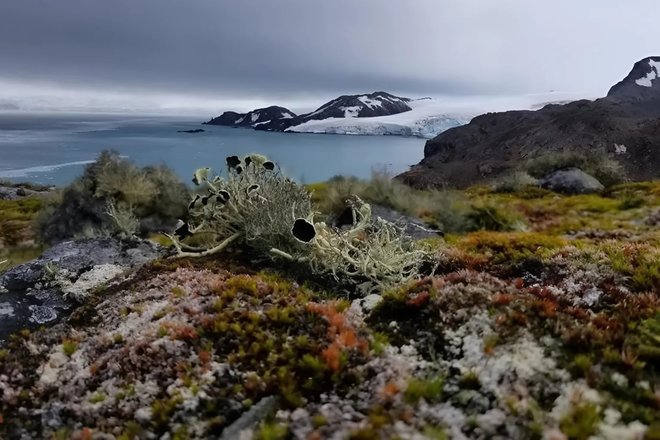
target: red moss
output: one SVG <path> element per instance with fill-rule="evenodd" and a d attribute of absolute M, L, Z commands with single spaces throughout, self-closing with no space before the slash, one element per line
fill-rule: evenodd
<path fill-rule="evenodd" d="M 414 307 L 422 307 L 426 304 L 427 304 L 430 298 L 430 295 L 428 291 L 424 291 L 419 293 L 407 301 L 407 304 Z"/>

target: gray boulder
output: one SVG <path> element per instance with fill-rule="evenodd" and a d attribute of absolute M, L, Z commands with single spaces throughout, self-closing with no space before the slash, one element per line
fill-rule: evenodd
<path fill-rule="evenodd" d="M 434 237 L 444 236 L 444 232 L 432 229 L 419 218 L 412 217 L 390 208 L 381 205 L 371 204 L 372 219 L 379 217 L 387 221 L 394 223 L 403 228 L 404 234 L 416 241 L 417 240 Z M 353 223 L 353 216 L 351 208 L 348 207 L 337 216 L 330 219 L 330 223 L 334 226 L 340 228 L 344 227 Z"/>
<path fill-rule="evenodd" d="M 22 328 L 31 328 L 45 324 L 52 324 L 66 316 L 95 288 L 107 282 L 123 272 L 139 267 L 148 262 L 165 255 L 166 250 L 151 242 L 142 240 L 122 241 L 115 238 L 106 237 L 74 241 L 63 242 L 47 250 L 40 258 L 11 269 L 0 275 L 0 344 L 10 334 Z"/>
<path fill-rule="evenodd" d="M 605 188 L 597 179 L 581 170 L 577 168 L 567 168 L 569 169 L 558 170 L 549 174 L 540 180 L 541 187 L 557 192 L 565 194 L 586 194 L 600 191 Z"/>

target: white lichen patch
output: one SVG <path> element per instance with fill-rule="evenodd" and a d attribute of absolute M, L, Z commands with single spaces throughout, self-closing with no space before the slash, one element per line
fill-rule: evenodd
<path fill-rule="evenodd" d="M 556 360 L 547 356 L 544 349 L 531 335 L 524 332 L 513 341 L 497 346 L 492 354 L 486 355 L 483 341 L 487 336 L 494 333 L 492 318 L 483 312 L 476 315 L 455 331 L 446 331 L 445 336 L 449 344 L 448 351 L 457 357 L 451 361 L 451 366 L 464 374 L 477 374 L 481 387 L 501 398 L 542 378 L 555 379 L 563 378 L 567 376 L 566 372 L 557 368 Z"/>
<path fill-rule="evenodd" d="M 84 273 L 73 283 L 63 283 L 62 290 L 65 297 L 71 297 L 77 301 L 82 302 L 89 295 L 90 291 L 102 285 L 120 274 L 124 272 L 125 268 L 121 266 L 110 264 L 104 264 L 95 266 L 90 270 Z"/>
<path fill-rule="evenodd" d="M 12 305 L 8 302 L 1 302 L 0 305 L 0 318 L 3 317 L 9 317 L 14 316 L 14 309 Z"/>

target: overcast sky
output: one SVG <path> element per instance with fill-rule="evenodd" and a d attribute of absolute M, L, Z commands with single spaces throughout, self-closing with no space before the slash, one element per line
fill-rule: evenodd
<path fill-rule="evenodd" d="M 77 105 L 94 109 L 109 107 L 141 109 L 152 106 L 165 109 L 246 109 L 265 104 L 279 104 L 298 108 L 320 103 L 339 94 L 383 90 L 410 97 L 427 96 L 516 95 L 562 90 L 590 97 L 604 95 L 609 87 L 627 74 L 636 60 L 660 53 L 660 0 L 207 0 L 0 0 L 0 106 Z"/>

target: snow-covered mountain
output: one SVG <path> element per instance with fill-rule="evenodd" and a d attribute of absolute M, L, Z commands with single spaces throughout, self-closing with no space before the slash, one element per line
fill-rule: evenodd
<path fill-rule="evenodd" d="M 375 93 L 360 95 L 343 95 L 324 104 L 314 111 L 300 116 L 298 123 L 305 122 L 311 120 L 325 120 L 329 118 L 359 118 L 383 116 L 397 114 L 410 111 L 411 107 L 407 103 L 411 101 L 409 98 L 398 97 L 385 92 L 373 92 Z"/>
<path fill-rule="evenodd" d="M 276 131 L 285 131 L 288 127 L 302 124 L 308 121 L 317 121 L 332 118 L 362 118 L 392 115 L 410 111 L 411 107 L 406 104 L 412 100 L 408 98 L 395 96 L 385 92 L 375 92 L 370 94 L 352 95 L 343 95 L 324 104 L 317 109 L 307 114 L 299 115 L 283 107 L 273 106 L 254 110 L 244 114 L 231 111 L 225 112 L 221 115 L 210 120 L 205 124 L 239 127 L 250 127 L 257 130 Z"/>
<path fill-rule="evenodd" d="M 471 115 L 455 114 L 446 114 L 441 102 L 428 98 L 413 100 L 407 100 L 406 103 L 411 109 L 405 112 L 381 116 L 365 117 L 331 117 L 320 120 L 312 119 L 286 129 L 287 132 L 368 135 L 391 135 L 414 136 L 426 138 L 431 138 L 448 129 L 469 122 Z"/>

